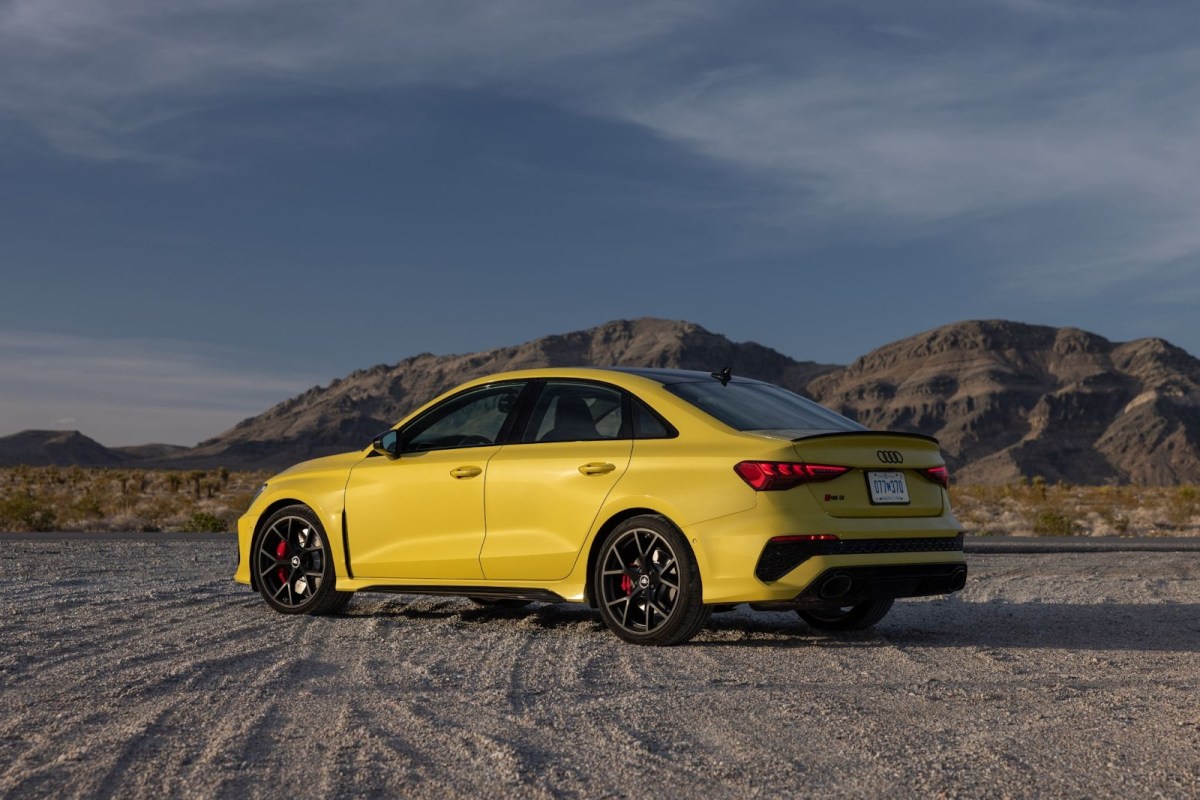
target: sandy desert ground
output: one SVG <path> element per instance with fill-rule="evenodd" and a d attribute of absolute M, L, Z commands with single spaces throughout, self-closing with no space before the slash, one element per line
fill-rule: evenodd
<path fill-rule="evenodd" d="M 523 612 L 490 612 L 456 600 L 363 594 L 338 618 L 286 618 L 269 611 L 255 593 L 228 580 L 236 561 L 231 542 L 209 536 L 193 541 L 6 538 L 0 592 L 0 790 L 3 797 L 557 797 L 988 796 L 1198 796 L 1200 787 L 1200 552 L 972 554 L 968 590 L 951 598 L 903 602 L 874 632 L 839 638 L 813 633 L 792 614 L 738 610 L 719 615 L 690 646 L 658 650 L 620 644 L 584 607 L 540 605 Z"/>

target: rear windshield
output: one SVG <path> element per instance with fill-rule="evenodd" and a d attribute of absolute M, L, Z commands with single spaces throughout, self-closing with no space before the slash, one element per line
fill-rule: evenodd
<path fill-rule="evenodd" d="M 729 426 L 740 431 L 773 430 L 836 431 L 859 431 L 867 428 L 812 401 L 774 385 L 762 383 L 732 382 L 723 386 L 716 380 L 709 382 L 692 382 L 667 385 L 664 388 Z"/>

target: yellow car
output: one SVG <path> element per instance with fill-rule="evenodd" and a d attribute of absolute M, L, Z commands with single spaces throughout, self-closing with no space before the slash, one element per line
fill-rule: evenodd
<path fill-rule="evenodd" d="M 329 613 L 343 608 L 355 591 L 466 596 L 482 604 L 521 605 L 530 601 L 588 603 L 618 637 L 633 643 L 667 645 L 687 641 L 703 627 L 713 609 L 749 602 L 758 608 L 794 608 L 809 625 L 825 630 L 862 629 L 882 619 L 896 598 L 949 593 L 963 588 L 966 576 L 961 527 L 948 506 L 948 473 L 935 439 L 915 434 L 875 432 L 783 388 L 729 374 L 660 369 L 556 368 L 505 373 L 471 381 L 426 404 L 359 451 L 307 461 L 268 480 L 238 524 L 240 559 L 235 580 L 255 587 L 271 607 L 283 613 Z"/>

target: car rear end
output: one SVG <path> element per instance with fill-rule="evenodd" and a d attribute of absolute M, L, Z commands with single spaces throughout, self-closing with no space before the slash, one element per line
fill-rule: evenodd
<path fill-rule="evenodd" d="M 707 603 L 780 602 L 803 608 L 850 606 L 872 600 L 944 594 L 962 589 L 967 575 L 961 526 L 949 507 L 947 469 L 936 439 L 916 434 L 871 431 L 819 405 L 777 387 L 752 381 L 726 385 L 701 381 L 665 387 L 723 423 L 742 455 L 716 478 L 725 492 L 732 480 L 753 494 L 749 508 L 684 527 L 705 567 L 704 598 Z"/>
<path fill-rule="evenodd" d="M 783 531 L 768 537 L 756 559 L 754 578 L 778 591 L 803 606 L 850 605 L 870 599 L 895 598 L 942 594 L 963 589 L 966 577 L 962 530 L 950 510 L 947 492 L 948 475 L 935 440 L 912 435 L 866 432 L 817 435 L 793 443 L 798 463 L 805 465 L 795 483 L 789 480 L 760 482 L 758 511 Z"/>

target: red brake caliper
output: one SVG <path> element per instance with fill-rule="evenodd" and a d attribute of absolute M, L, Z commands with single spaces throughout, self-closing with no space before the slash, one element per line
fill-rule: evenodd
<path fill-rule="evenodd" d="M 627 574 L 622 576 L 621 583 L 621 587 L 627 596 L 628 595 L 632 594 L 633 584 L 631 578 Z"/>
<path fill-rule="evenodd" d="M 276 549 L 277 558 L 283 560 L 287 554 L 288 548 L 286 541 L 280 541 Z M 284 568 L 280 567 L 277 572 L 278 579 L 283 584 L 286 580 L 286 574 Z"/>

